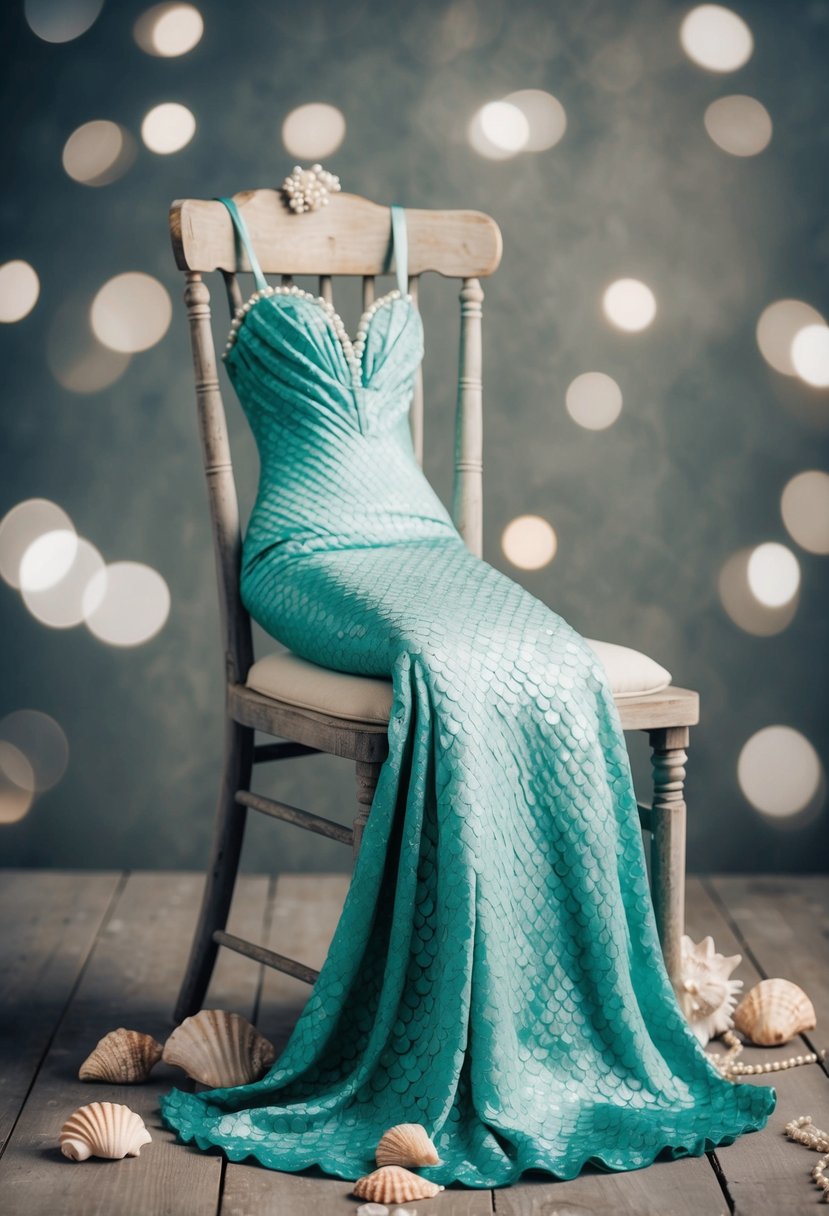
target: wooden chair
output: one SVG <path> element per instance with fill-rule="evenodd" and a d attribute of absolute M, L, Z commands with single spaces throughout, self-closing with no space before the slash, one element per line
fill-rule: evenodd
<path fill-rule="evenodd" d="M 178 1021 L 200 1008 L 220 945 L 313 984 L 319 971 L 225 932 L 249 808 L 350 845 L 356 859 L 380 769 L 388 748 L 387 728 L 392 696 L 392 681 L 333 672 L 279 649 L 254 661 L 251 622 L 239 595 L 241 536 L 236 489 L 214 347 L 206 272 L 221 271 L 231 313 L 244 301 L 236 274 L 251 269 L 237 243 L 229 214 L 220 201 L 187 199 L 171 204 L 170 229 L 177 265 L 183 273 L 195 372 L 197 409 L 215 547 L 226 685 L 224 757 L 211 858 L 196 933 L 175 1012 Z M 671 674 L 638 651 L 588 639 L 607 667 L 624 730 L 647 730 L 653 757 L 653 804 L 638 803 L 641 823 L 651 836 L 650 873 L 655 912 L 667 967 L 676 984 L 681 934 L 684 928 L 685 812 L 683 784 L 690 725 L 698 721 L 698 693 L 671 685 Z M 497 269 L 501 254 L 501 235 L 495 220 L 478 211 L 407 209 L 409 289 L 416 302 L 420 275 L 429 272 L 460 280 L 460 357 L 454 440 L 453 521 L 473 554 L 482 555 L 482 279 Z M 260 188 L 235 194 L 265 274 L 319 276 L 319 295 L 332 300 L 332 275 L 362 276 L 363 308 L 374 300 L 375 276 L 389 272 L 390 221 L 388 208 L 351 193 L 333 194 L 327 207 L 298 216 L 288 211 L 277 190 Z M 352 828 L 251 791 L 252 766 L 322 752 L 352 759 L 356 767 L 356 812 Z M 410 415 L 415 452 L 422 465 L 423 413 L 422 379 L 418 375 Z M 255 745 L 255 730 L 279 740 Z"/>

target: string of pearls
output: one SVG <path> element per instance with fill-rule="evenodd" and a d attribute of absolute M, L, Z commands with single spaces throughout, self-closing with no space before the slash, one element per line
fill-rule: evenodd
<path fill-rule="evenodd" d="M 829 1133 L 818 1128 L 813 1125 L 811 1116 L 802 1115 L 786 1124 L 784 1131 L 789 1138 L 823 1154 L 811 1171 L 811 1175 L 818 1187 L 823 1191 L 823 1202 L 829 1202 L 829 1176 L 826 1169 L 829 1164 Z"/>
<path fill-rule="evenodd" d="M 813 1052 L 795 1055 L 784 1060 L 766 1061 L 754 1064 L 748 1064 L 737 1060 L 736 1057 L 742 1052 L 744 1045 L 732 1029 L 723 1032 L 722 1037 L 728 1048 L 727 1052 L 718 1054 L 708 1053 L 710 1058 L 726 1079 L 733 1080 L 740 1075 L 757 1075 L 785 1070 L 793 1067 L 816 1062 L 826 1056 L 826 1048 L 819 1055 Z"/>
<path fill-rule="evenodd" d="M 322 168 L 321 164 L 316 163 L 308 169 L 304 169 L 299 165 L 295 165 L 291 173 L 284 180 L 282 187 L 288 207 L 296 213 L 314 211 L 329 203 L 329 193 L 339 192 L 341 188 L 339 177 Z"/>
<path fill-rule="evenodd" d="M 321 307 L 341 345 L 351 372 L 353 387 L 362 386 L 362 360 L 368 328 L 374 315 L 382 306 L 402 296 L 400 290 L 395 288 L 377 299 L 361 314 L 354 343 L 349 336 L 343 320 L 330 301 L 292 284 L 266 287 L 256 291 L 235 311 L 222 359 L 226 359 L 248 312 L 257 304 L 260 299 L 276 295 L 286 295 L 308 299 Z M 411 301 L 411 294 L 407 293 L 404 298 Z"/>

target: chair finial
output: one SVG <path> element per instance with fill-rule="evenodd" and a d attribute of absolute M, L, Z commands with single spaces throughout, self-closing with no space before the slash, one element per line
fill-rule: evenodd
<path fill-rule="evenodd" d="M 322 168 L 321 164 L 317 163 L 304 170 L 300 165 L 295 165 L 291 173 L 284 179 L 282 190 L 286 205 L 296 213 L 316 210 L 329 203 L 329 194 L 341 190 L 339 177 Z"/>

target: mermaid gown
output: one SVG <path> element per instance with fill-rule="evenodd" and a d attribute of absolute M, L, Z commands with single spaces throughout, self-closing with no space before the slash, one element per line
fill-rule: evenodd
<path fill-rule="evenodd" d="M 393 680 L 389 743 L 341 915 L 319 976 L 279 1058 L 259 1082 L 193 1094 L 174 1090 L 161 1099 L 163 1119 L 185 1141 L 287 1172 L 317 1165 L 327 1174 L 352 1181 L 376 1167 L 374 1151 L 381 1134 L 398 1122 L 421 1122 L 434 1140 L 442 1163 L 417 1170 L 435 1183 L 485 1187 L 510 1185 L 529 1168 L 572 1179 L 587 1162 L 611 1171 L 646 1167 L 664 1148 L 669 1158 L 695 1156 L 765 1125 L 778 1096 L 774 1087 L 725 1081 L 700 1046 L 678 1006 L 657 938 L 627 747 L 606 672 L 590 645 L 559 614 L 468 549 L 416 461 L 407 417 L 423 348 L 422 323 L 407 290 L 405 215 L 391 208 L 398 286 L 364 313 L 353 344 L 331 305 L 294 287 L 269 288 L 233 200 L 224 200 L 246 248 L 258 289 L 235 319 L 225 365 L 258 443 L 261 479 L 243 545 L 240 591 L 251 618 L 292 651 L 327 668 Z"/>

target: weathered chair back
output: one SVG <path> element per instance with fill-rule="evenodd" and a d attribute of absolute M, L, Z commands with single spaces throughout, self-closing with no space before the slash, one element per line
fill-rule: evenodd
<path fill-rule="evenodd" d="M 243 683 L 253 659 L 251 624 L 239 594 L 241 539 L 238 503 L 212 330 L 209 291 L 201 275 L 218 270 L 223 275 L 231 315 L 244 301 L 236 274 L 251 270 L 246 255 L 239 249 L 229 212 L 219 200 L 186 199 L 173 202 L 170 211 L 170 229 L 176 262 L 187 278 L 184 295 L 191 334 L 199 424 L 217 564 L 222 632 L 228 684 Z M 482 360 L 481 329 L 483 292 L 479 280 L 498 268 L 502 246 L 500 230 L 492 217 L 478 211 L 406 209 L 409 289 L 417 305 L 419 277 L 429 271 L 460 280 L 461 323 L 458 388 L 455 423 L 452 518 L 466 544 L 475 555 L 482 555 Z M 334 276 L 362 276 L 363 309 L 375 299 L 375 276 L 390 272 L 390 209 L 357 195 L 337 192 L 319 212 L 290 213 L 277 189 L 244 190 L 232 196 L 245 221 L 264 274 L 280 274 L 282 283 L 290 283 L 294 275 L 318 275 L 320 295 L 332 302 Z M 423 457 L 423 377 L 419 370 L 410 415 L 413 446 L 421 466 Z"/>

